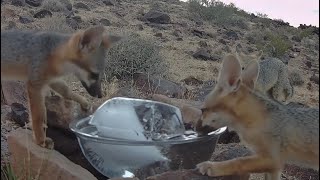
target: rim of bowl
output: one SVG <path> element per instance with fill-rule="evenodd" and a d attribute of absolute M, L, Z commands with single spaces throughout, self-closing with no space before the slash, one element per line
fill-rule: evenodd
<path fill-rule="evenodd" d="M 222 127 L 205 135 L 203 135 L 199 137 L 182 140 L 178 140 L 172 139 L 164 141 L 141 141 L 131 140 L 112 138 L 103 137 L 95 135 L 91 135 L 80 131 L 79 126 L 91 120 L 91 119 L 94 115 L 93 114 L 87 117 L 83 118 L 79 120 L 74 120 L 69 124 L 69 128 L 79 137 L 106 144 L 123 145 L 132 145 L 137 146 L 142 145 L 140 146 L 153 145 L 166 145 L 181 144 L 195 142 L 203 140 L 209 140 L 221 134 L 226 131 L 227 127 Z M 135 98 L 119 97 L 114 97 L 110 99 L 109 99 L 100 105 L 96 110 L 97 111 L 102 108 L 105 104 L 115 99 L 126 100 L 145 102 L 161 104 L 165 105 L 178 110 L 180 112 L 179 108 L 170 104 L 165 103 L 157 101 L 142 99 Z"/>
<path fill-rule="evenodd" d="M 140 141 L 132 140 L 120 139 L 103 137 L 86 133 L 80 131 L 79 126 L 86 123 L 90 120 L 92 116 L 87 117 L 79 120 L 75 120 L 71 122 L 69 126 L 71 130 L 72 131 L 76 134 L 78 138 L 83 138 L 92 141 L 106 144 L 121 145 L 143 146 L 166 145 L 183 144 L 205 140 L 209 140 L 216 137 L 224 132 L 227 128 L 228 127 L 223 127 L 209 133 L 205 135 L 203 135 L 199 137 L 182 140 L 178 140 L 172 139 L 164 141 Z"/>

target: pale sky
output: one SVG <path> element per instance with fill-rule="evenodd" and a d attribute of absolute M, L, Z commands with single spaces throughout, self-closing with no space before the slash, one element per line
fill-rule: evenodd
<path fill-rule="evenodd" d="M 235 4 L 239 8 L 251 13 L 255 13 L 259 12 L 262 13 L 267 14 L 269 18 L 274 19 L 281 19 L 285 21 L 290 23 L 290 25 L 297 27 L 301 24 L 307 24 L 307 25 L 311 24 L 315 26 L 319 27 L 319 0 L 220 0 L 228 5 L 231 2 Z M 186 1 L 188 0 L 181 0 Z"/>

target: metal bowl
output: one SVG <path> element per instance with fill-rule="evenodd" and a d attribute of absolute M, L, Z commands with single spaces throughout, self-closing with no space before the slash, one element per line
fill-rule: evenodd
<path fill-rule="evenodd" d="M 201 162 L 209 160 L 215 148 L 216 143 L 221 133 L 225 131 L 226 127 L 221 128 L 205 135 L 200 136 L 195 132 L 181 128 L 182 122 L 180 110 L 176 107 L 167 104 L 154 101 L 128 98 L 114 98 L 107 101 L 99 107 L 93 115 L 80 120 L 75 120 L 70 123 L 70 128 L 76 135 L 80 146 L 83 153 L 92 166 L 105 176 L 110 178 L 119 177 L 137 177 L 141 179 L 171 170 L 186 169 L 190 169 L 195 168 L 195 165 Z M 166 136 L 160 138 L 151 136 L 148 138 L 144 130 L 149 130 L 145 123 L 146 121 L 141 114 L 137 116 L 139 118 L 131 118 L 135 125 L 133 127 L 126 118 L 123 123 L 114 124 L 110 122 L 110 125 L 101 123 L 104 116 L 109 118 L 102 121 L 112 121 L 109 117 L 118 116 L 126 112 L 121 111 L 110 116 L 108 108 L 126 105 L 134 107 L 146 105 L 150 108 L 150 104 L 160 107 L 160 114 L 171 112 L 173 118 L 166 119 L 175 129 L 171 129 L 160 124 L 159 129 L 164 128 Z M 136 128 L 138 123 L 141 123 L 143 129 Z M 145 110 L 143 114 L 148 114 Z M 160 131 L 156 133 L 164 134 Z"/>

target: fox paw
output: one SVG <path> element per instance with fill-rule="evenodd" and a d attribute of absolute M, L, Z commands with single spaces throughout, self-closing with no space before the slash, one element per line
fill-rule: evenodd
<path fill-rule="evenodd" d="M 81 109 L 86 112 L 91 112 L 92 110 L 92 106 L 88 103 L 84 103 L 86 104 L 81 104 Z"/>
<path fill-rule="evenodd" d="M 203 175 L 205 175 L 205 174 L 211 177 L 217 176 L 217 174 L 215 170 L 216 169 L 215 166 L 215 162 L 206 161 L 198 164 L 197 163 L 197 167 L 196 165 L 198 171 Z"/>
<path fill-rule="evenodd" d="M 46 137 L 44 141 L 44 142 L 41 143 L 40 146 L 47 149 L 53 149 L 54 147 L 54 143 L 52 139 L 48 137 Z"/>

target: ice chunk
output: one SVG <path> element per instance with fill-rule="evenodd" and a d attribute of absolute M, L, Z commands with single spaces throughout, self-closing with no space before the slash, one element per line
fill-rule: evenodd
<path fill-rule="evenodd" d="M 108 137 L 135 140 L 164 140 L 183 135 L 185 130 L 182 120 L 181 113 L 178 108 L 168 105 L 151 101 L 140 100 L 125 98 L 116 98 L 109 100 L 96 111 L 90 121 L 89 124 L 96 126 L 98 130 L 98 135 Z"/>

